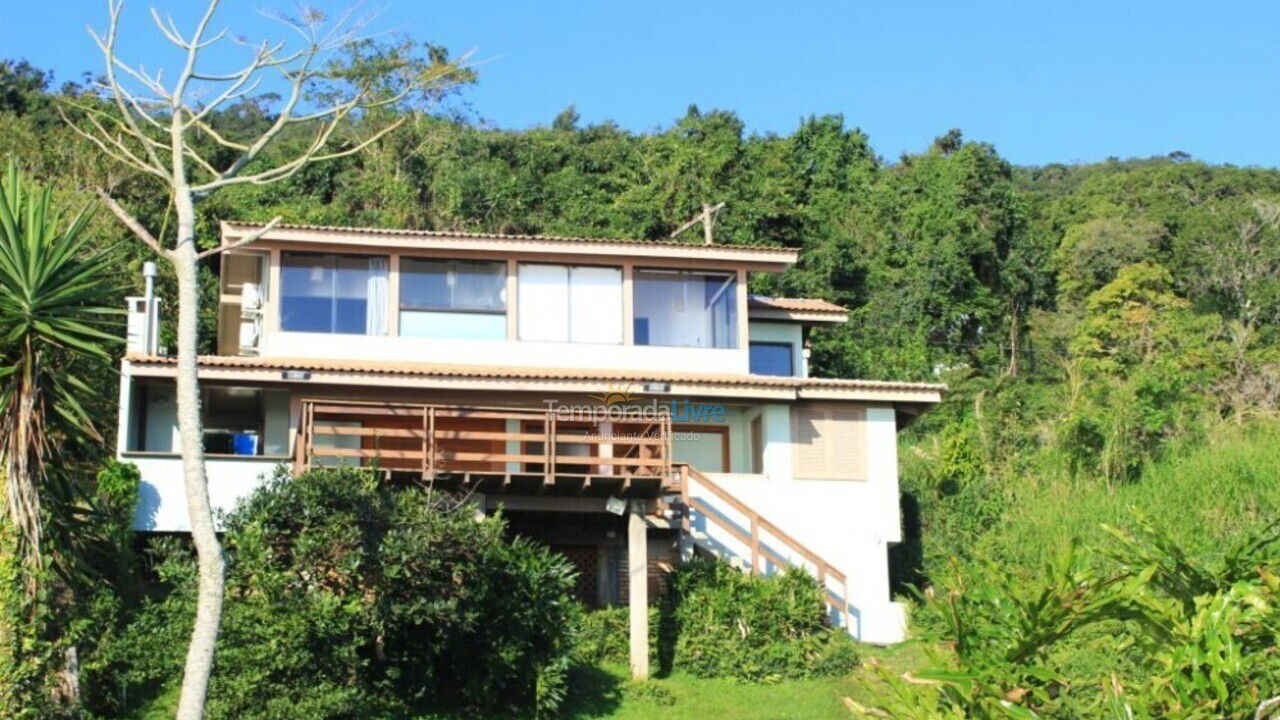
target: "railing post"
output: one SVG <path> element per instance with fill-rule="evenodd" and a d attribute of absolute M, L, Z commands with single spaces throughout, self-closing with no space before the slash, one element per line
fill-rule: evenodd
<path fill-rule="evenodd" d="M 309 402 L 304 406 L 303 419 L 303 432 L 302 453 L 303 451 L 301 466 L 304 472 L 310 470 L 313 456 L 312 444 L 313 440 L 314 404 Z"/>
<path fill-rule="evenodd" d="M 300 474 L 303 470 L 303 464 L 305 456 L 305 439 L 306 413 L 309 402 L 304 400 L 299 406 L 299 422 L 296 431 L 296 436 L 294 440 L 294 466 L 293 471 L 295 475 Z"/>
<path fill-rule="evenodd" d="M 556 460 L 556 452 L 555 448 L 556 434 L 556 422 L 554 412 L 548 409 L 544 423 L 544 428 L 546 440 L 545 445 L 546 462 L 544 476 L 544 483 L 551 484 L 554 480 L 554 468 Z"/>
<path fill-rule="evenodd" d="M 664 414 L 662 422 L 660 426 L 663 436 L 663 443 L 661 447 L 664 455 L 664 474 L 669 477 L 672 460 L 672 440 L 671 436 L 672 428 L 669 414 Z"/>
<path fill-rule="evenodd" d="M 845 628 L 846 632 L 852 631 L 852 612 L 849 610 L 850 602 L 847 577 L 843 584 L 842 607 L 839 609 L 842 610 L 845 621 Z M 858 630 L 861 634 L 861 629 Z"/>
<path fill-rule="evenodd" d="M 425 481 L 429 476 L 430 468 L 429 448 L 432 440 L 431 436 L 430 419 L 431 412 L 428 407 L 422 406 L 422 429 L 423 435 L 421 445 L 421 472 Z"/>
<path fill-rule="evenodd" d="M 749 515 L 750 521 L 751 543 L 751 568 L 752 574 L 760 574 L 759 564 L 760 545 L 759 538 L 759 516 L 753 512 Z"/>
<path fill-rule="evenodd" d="M 436 429 L 437 425 L 436 420 L 436 409 L 434 405 L 429 408 L 429 426 L 428 445 L 429 469 L 433 477 L 437 471 L 438 461 Z"/>

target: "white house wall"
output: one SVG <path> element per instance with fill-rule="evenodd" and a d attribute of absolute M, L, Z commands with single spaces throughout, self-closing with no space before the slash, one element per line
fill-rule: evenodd
<path fill-rule="evenodd" d="M 342 335 L 277 331 L 264 334 L 261 356 L 266 357 L 313 358 L 352 360 L 424 362 L 488 366 L 509 364 L 518 359 L 519 366 L 540 367 L 567 367 L 618 370 L 642 370 L 658 372 L 678 372 L 696 369 L 699 373 L 744 374 L 748 372 L 749 358 L 745 347 L 730 349 L 497 340 L 440 339 L 366 335 Z"/>
<path fill-rule="evenodd" d="M 180 457 L 126 454 L 120 459 L 137 465 L 142 477 L 139 502 L 134 519 L 134 529 L 141 531 L 176 532 L 190 532 L 190 526 Z M 278 459 L 249 457 L 245 458 L 207 458 L 206 463 L 210 500 L 216 513 L 227 513 L 268 479 L 282 461 Z"/>
<path fill-rule="evenodd" d="M 708 474 L 711 479 L 847 575 L 854 627 L 850 630 L 863 641 L 879 643 L 899 642 L 905 634 L 905 619 L 902 605 L 890 601 L 888 569 L 888 543 L 900 541 L 896 445 L 896 426 L 893 408 L 869 408 L 867 414 L 868 480 L 798 480 L 791 477 L 790 408 L 784 404 L 764 406 L 766 443 L 763 474 Z M 740 559 L 750 557 L 749 549 L 713 523 L 701 521 L 700 525 L 713 542 Z M 724 517 L 746 529 L 744 518 L 695 485 L 690 491 L 716 508 Z M 784 557 L 789 555 L 785 545 L 764 535 L 764 543 Z M 788 559 L 804 566 L 803 559 L 795 555 Z M 831 582 L 831 590 L 844 591 Z"/>

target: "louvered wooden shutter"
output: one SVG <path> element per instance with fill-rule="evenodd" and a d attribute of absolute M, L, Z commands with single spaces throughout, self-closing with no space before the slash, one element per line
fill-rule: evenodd
<path fill-rule="evenodd" d="M 792 414 L 793 436 L 793 469 L 796 479 L 866 479 L 865 409 L 847 406 L 801 405 L 795 407 Z"/>

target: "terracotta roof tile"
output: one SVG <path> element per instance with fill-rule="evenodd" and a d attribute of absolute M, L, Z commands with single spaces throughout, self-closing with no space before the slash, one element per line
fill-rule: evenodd
<path fill-rule="evenodd" d="M 749 295 L 749 307 L 755 308 L 797 312 L 812 312 L 848 314 L 848 309 L 822 299 L 812 298 L 781 298 L 756 295 Z"/>
<path fill-rule="evenodd" d="M 612 382 L 664 382 L 792 389 L 813 388 L 887 390 L 941 392 L 947 387 L 942 384 L 846 379 L 810 378 L 683 372 L 651 372 L 544 367 L 474 365 L 297 358 L 218 356 L 201 356 L 199 362 L 202 367 L 339 372 L 383 373 L 395 375 L 544 380 L 578 380 Z M 131 354 L 124 358 L 132 362 L 147 364 L 176 364 L 176 358 Z"/>
<path fill-rule="evenodd" d="M 282 223 L 276 225 L 276 230 L 296 230 L 395 237 L 463 238 L 474 239 L 548 241 L 567 243 L 614 244 L 668 247 L 726 249 L 773 254 L 794 255 L 796 250 L 777 246 L 726 244 L 707 245 L 666 239 L 609 238 L 529 234 L 512 234 L 443 230 L 433 230 L 340 226 L 312 224 L 292 224 Z M 226 221 L 225 225 L 240 230 L 259 228 L 262 223 L 242 221 Z"/>

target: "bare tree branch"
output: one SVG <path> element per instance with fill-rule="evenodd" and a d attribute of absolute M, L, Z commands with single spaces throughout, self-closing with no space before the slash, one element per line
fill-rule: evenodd
<path fill-rule="evenodd" d="M 239 150 L 247 150 L 249 146 L 245 144 L 228 140 L 220 134 L 210 125 L 202 121 L 198 121 L 193 124 L 198 130 L 205 133 L 216 142 L 230 149 Z"/>
<path fill-rule="evenodd" d="M 131 152 L 126 149 L 123 153 L 118 152 L 107 146 L 107 142 L 116 145 L 119 141 L 103 131 L 102 139 L 96 134 L 84 130 L 66 116 L 62 109 L 58 108 L 59 114 L 72 130 L 96 145 L 105 154 L 119 162 L 167 181 L 168 177 L 161 169 L 154 167 L 138 158 Z M 94 120 L 95 127 L 102 128 Z"/>
<path fill-rule="evenodd" d="M 115 73 L 118 61 L 118 57 L 115 52 L 115 44 L 118 32 L 120 11 L 123 5 L 123 0 L 108 0 L 109 16 L 109 28 L 103 40 L 99 44 L 103 51 L 106 61 L 106 76 L 109 84 L 113 91 L 112 95 L 125 122 L 129 125 L 135 136 L 140 137 L 144 134 L 131 114 L 120 91 L 120 86 Z M 144 143 L 144 150 L 147 154 L 149 160 L 160 170 L 164 167 L 154 149 Z"/>
<path fill-rule="evenodd" d="M 308 164 L 350 156 L 360 152 L 403 124 L 407 118 L 400 118 L 390 125 L 378 131 L 365 140 L 350 148 L 340 151 L 322 154 L 317 152 L 326 145 L 329 137 L 340 124 L 336 121 L 328 123 L 309 148 L 293 160 L 257 174 L 225 176 L 213 181 L 192 188 L 193 193 L 201 196 L 218 189 L 232 185 L 247 184 L 261 185 L 286 179 Z"/>
<path fill-rule="evenodd" d="M 248 245 L 258 240 L 277 226 L 282 220 L 283 216 L 276 216 L 260 228 L 244 236 L 232 243 L 209 249 L 197 254 L 196 259 L 198 261 L 214 255 Z"/>
<path fill-rule="evenodd" d="M 168 250 L 131 214 L 110 196 L 104 189 L 99 188 L 95 191 L 115 216 L 131 231 L 154 251 L 163 257 L 172 258 L 172 251 Z"/>
<path fill-rule="evenodd" d="M 195 66 L 199 50 L 201 49 L 201 39 L 215 12 L 221 0 L 210 0 L 205 11 L 194 32 L 190 43 L 186 46 L 188 50 L 185 65 L 174 86 L 171 96 L 172 106 L 176 112 L 182 106 L 187 87 L 195 70 Z"/>

